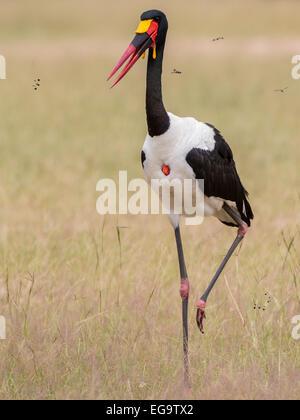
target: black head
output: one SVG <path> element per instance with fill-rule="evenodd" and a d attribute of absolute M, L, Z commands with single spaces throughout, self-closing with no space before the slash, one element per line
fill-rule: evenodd
<path fill-rule="evenodd" d="M 164 44 L 168 27 L 168 22 L 164 13 L 158 10 L 150 10 L 145 12 L 141 16 L 141 20 L 137 29 L 135 37 L 120 59 L 108 78 L 108 80 L 114 75 L 125 62 L 129 59 L 121 73 L 113 85 L 114 86 L 122 79 L 140 57 L 143 56 L 147 49 L 152 48 L 153 52 L 153 59 L 156 59 L 156 47 L 159 47 Z"/>
<path fill-rule="evenodd" d="M 141 18 L 140 16 L 141 21 L 153 19 L 154 21 L 158 23 L 158 31 L 156 41 L 157 45 L 161 44 L 160 43 L 165 41 L 166 34 L 168 29 L 168 21 L 166 16 L 163 12 L 159 10 L 153 9 L 142 13 Z"/>

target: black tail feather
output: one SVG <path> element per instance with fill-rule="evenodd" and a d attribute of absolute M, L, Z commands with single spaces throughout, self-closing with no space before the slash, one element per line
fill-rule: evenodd
<path fill-rule="evenodd" d="M 250 227 L 251 225 L 251 221 L 254 217 L 250 204 L 247 198 L 249 194 L 248 193 L 246 189 L 244 187 L 237 172 L 236 168 L 234 168 L 237 182 L 237 187 L 238 191 L 237 196 L 240 199 L 236 202 L 237 208 L 243 221 Z"/>
<path fill-rule="evenodd" d="M 241 216 L 242 218 L 248 225 L 250 228 L 251 222 L 251 221 L 254 217 L 250 204 L 246 197 L 247 197 L 248 194 L 245 190 L 245 196 L 243 202 L 243 210 L 245 210 L 246 211 L 242 211 Z"/>

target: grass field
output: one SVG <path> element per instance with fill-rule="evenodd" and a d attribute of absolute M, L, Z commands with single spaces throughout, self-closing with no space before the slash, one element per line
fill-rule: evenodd
<path fill-rule="evenodd" d="M 0 52 L 7 60 L 7 80 L 0 80 L 0 204 L 0 312 L 7 320 L 7 339 L 0 342 L 0 399 L 172 399 L 183 398 L 206 399 L 291 399 L 300 397 L 300 342 L 292 338 L 292 317 L 300 313 L 300 227 L 299 114 L 300 82 L 291 78 L 291 57 L 300 53 L 299 17 L 300 3 L 292 0 L 190 1 L 187 6 L 177 0 L 116 2 L 56 0 L 51 2 L 2 0 L 0 8 Z M 242 247 L 226 268 L 208 302 L 205 336 L 200 335 L 195 322 L 195 305 L 236 233 L 213 219 L 207 219 L 199 228 L 183 227 L 183 239 L 191 285 L 190 312 L 190 349 L 192 389 L 187 391 L 182 384 L 182 340 L 178 266 L 173 233 L 165 216 L 99 216 L 96 212 L 96 183 L 101 178 L 117 178 L 119 170 L 126 169 L 129 177 L 143 177 L 140 154 L 146 131 L 144 107 L 146 62 L 139 62 L 117 88 L 110 90 L 105 79 L 131 40 L 141 12 L 150 8 L 161 8 L 169 17 L 169 26 L 163 80 L 165 105 L 169 111 L 181 116 L 193 116 L 218 127 L 233 149 L 238 169 L 248 190 L 255 215 L 254 223 Z M 264 305 L 266 292 L 273 298 L 264 311 L 253 308 L 255 304 Z M 41 79 L 41 87 L 35 92 L 32 85 L 37 76 Z M 181 75 L 170 74 L 174 67 L 182 71 Z M 211 42 L 215 36 L 224 36 L 224 40 Z M 287 86 L 285 94 L 273 91 Z"/>

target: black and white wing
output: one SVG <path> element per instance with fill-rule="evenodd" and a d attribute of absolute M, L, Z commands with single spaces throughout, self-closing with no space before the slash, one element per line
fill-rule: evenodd
<path fill-rule="evenodd" d="M 199 148 L 194 148 L 190 150 L 186 157 L 186 161 L 192 168 L 196 178 L 204 180 L 204 192 L 207 197 L 215 197 L 234 202 L 236 203 L 236 207 L 242 219 L 250 226 L 250 220 L 253 219 L 253 213 L 250 205 L 247 199 L 248 194 L 242 184 L 237 172 L 232 152 L 229 146 L 216 128 L 207 124 L 214 129 L 215 146 L 214 150 L 210 151 Z"/>

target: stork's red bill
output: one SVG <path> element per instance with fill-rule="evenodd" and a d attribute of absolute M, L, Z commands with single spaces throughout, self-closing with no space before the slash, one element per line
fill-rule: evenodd
<path fill-rule="evenodd" d="M 111 87 L 113 87 L 124 77 L 137 61 L 140 57 L 144 55 L 147 49 L 151 47 L 153 50 L 153 58 L 156 59 L 156 40 L 158 29 L 158 23 L 152 19 L 140 21 L 139 25 L 136 31 L 135 30 L 136 35 L 128 47 L 123 54 L 121 58 L 112 71 L 107 80 L 110 80 L 113 75 L 126 63 L 123 69 L 118 77 Z"/>

